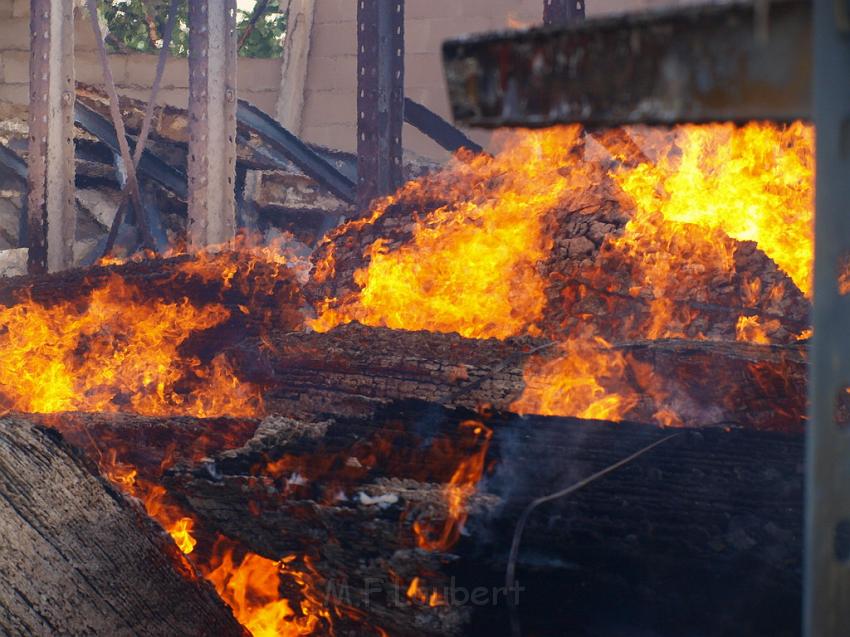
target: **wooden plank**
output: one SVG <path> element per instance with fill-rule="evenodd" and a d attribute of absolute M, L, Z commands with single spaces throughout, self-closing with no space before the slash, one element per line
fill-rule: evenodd
<path fill-rule="evenodd" d="M 0 532 L 4 539 L 0 548 L 0 633 L 11 636 L 50 635 L 104 635 L 127 636 L 203 635 L 244 636 L 244 631 L 208 583 L 196 576 L 168 535 L 145 514 L 139 503 L 132 503 L 97 475 L 93 464 L 89 464 L 55 433 L 16 417 L 0 420 Z"/>

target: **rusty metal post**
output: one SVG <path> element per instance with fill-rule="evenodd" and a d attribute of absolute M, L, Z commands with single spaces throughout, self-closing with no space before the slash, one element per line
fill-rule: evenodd
<path fill-rule="evenodd" d="M 31 46 L 30 51 L 30 84 L 28 183 L 26 242 L 28 249 L 28 272 L 35 273 L 65 269 L 73 265 L 76 218 L 74 186 L 74 129 L 73 116 L 75 95 L 74 76 L 74 0 L 31 0 L 30 7 Z"/>
<path fill-rule="evenodd" d="M 585 0 L 544 0 L 543 21 L 545 25 L 563 25 L 572 23 L 578 20 L 583 20 L 585 16 Z"/>
<path fill-rule="evenodd" d="M 839 417 L 838 405 L 847 400 L 850 389 L 850 297 L 846 283 L 839 283 L 850 269 L 850 214 L 847 203 L 850 197 L 850 85 L 846 80 L 850 71 L 850 21 L 846 4 L 823 0 L 815 0 L 813 15 L 813 62 L 812 66 L 813 106 L 816 139 L 815 266 L 812 346 L 810 350 L 809 417 L 807 436 L 806 545 L 804 623 L 806 637 L 844 637 L 850 634 L 850 473 L 850 433 Z"/>
<path fill-rule="evenodd" d="M 402 183 L 402 130 L 404 111 L 404 0 L 358 0 L 357 20 L 358 38 L 358 93 L 357 106 L 358 204 L 365 209 L 374 198 L 394 192 Z"/>
<path fill-rule="evenodd" d="M 236 120 L 236 69 L 237 61 L 236 0 L 189 0 L 189 144 L 188 175 L 189 191 L 187 236 L 190 248 L 196 249 L 211 245 L 224 243 L 234 238 L 236 227 L 235 204 Z"/>

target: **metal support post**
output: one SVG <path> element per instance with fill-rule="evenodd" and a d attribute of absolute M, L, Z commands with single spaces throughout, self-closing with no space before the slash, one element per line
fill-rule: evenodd
<path fill-rule="evenodd" d="M 188 168 L 189 195 L 187 236 L 190 248 L 195 249 L 227 242 L 234 238 L 236 227 L 235 204 L 236 120 L 236 69 L 237 61 L 236 0 L 189 0 L 189 130 L 190 134 Z"/>
<path fill-rule="evenodd" d="M 73 117 L 75 96 L 74 75 L 74 0 L 30 0 L 31 45 L 30 50 L 30 89 L 27 223 L 28 271 L 34 274 L 64 269 L 73 265 L 76 218 L 74 186 L 74 130 Z"/>
<path fill-rule="evenodd" d="M 585 16 L 585 0 L 544 0 L 543 21 L 545 25 L 562 25 L 571 23 L 579 20 L 583 20 Z"/>
<path fill-rule="evenodd" d="M 358 0 L 357 22 L 358 36 L 358 121 L 357 131 L 358 177 L 358 204 L 365 209 L 374 198 L 394 192 L 402 183 L 402 130 L 404 111 L 404 0 Z"/>
<path fill-rule="evenodd" d="M 805 634 L 809 637 L 843 637 L 850 634 L 850 475 L 850 432 L 838 422 L 837 405 L 850 397 L 850 295 L 841 293 L 838 277 L 850 267 L 850 179 L 850 85 L 846 80 L 850 72 L 850 22 L 846 5 L 828 0 L 815 0 L 813 18 L 813 110 L 816 132 L 816 167 L 815 274 L 813 333 L 810 374 L 810 421 L 808 432 L 806 508 Z"/>

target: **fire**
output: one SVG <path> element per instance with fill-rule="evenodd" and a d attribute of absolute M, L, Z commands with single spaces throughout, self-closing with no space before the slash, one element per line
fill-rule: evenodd
<path fill-rule="evenodd" d="M 249 630 L 253 637 L 292 637 L 315 634 L 320 627 L 322 619 L 330 620 L 330 614 L 313 595 L 308 594 L 304 596 L 298 613 L 293 609 L 289 600 L 280 596 L 280 574 L 295 557 L 291 556 L 277 562 L 252 553 L 246 553 L 241 559 L 235 557 L 236 547 L 232 541 L 220 537 L 213 550 L 214 558 L 200 568 L 225 602 L 233 609 L 236 619 Z M 308 588 L 304 575 L 290 568 L 289 573 L 296 575 L 295 581 L 303 590 Z"/>
<path fill-rule="evenodd" d="M 184 554 L 190 555 L 198 571 L 212 583 L 222 600 L 230 606 L 237 620 L 255 637 L 292 637 L 317 634 L 321 626 L 332 625 L 330 613 L 325 607 L 310 577 L 289 565 L 296 556 L 289 556 L 277 562 L 240 548 L 236 542 L 219 535 L 207 557 L 199 557 L 195 551 L 198 541 L 193 534 L 196 521 L 171 499 L 162 485 L 140 478 L 136 468 L 119 460 L 113 448 L 100 461 L 103 474 L 126 493 L 141 500 L 148 515 L 159 522 Z M 300 589 L 301 597 L 297 613 L 289 600 L 280 594 L 281 575 L 282 571 Z M 160 466 L 160 472 L 171 463 L 170 455 L 166 455 Z"/>
<path fill-rule="evenodd" d="M 423 589 L 420 583 L 420 578 L 417 576 L 412 579 L 406 591 L 406 595 L 410 600 L 423 605 L 433 607 L 446 605 L 445 601 L 438 591 L 434 590 L 429 594 Z"/>
<path fill-rule="evenodd" d="M 813 129 L 799 122 L 788 126 L 756 123 L 745 125 L 681 126 L 664 135 L 633 130 L 637 144 L 620 130 L 620 143 L 605 145 L 616 161 L 609 168 L 584 145 L 581 131 L 573 126 L 508 135 L 504 150 L 494 157 L 458 158 L 441 173 L 412 182 L 375 206 L 371 215 L 350 225 L 360 230 L 378 226 L 386 210 L 400 203 L 421 211 L 412 223 L 412 236 L 406 242 L 381 236 L 363 250 L 369 265 L 355 272 L 356 292 L 323 301 L 312 327 L 321 331 L 351 320 L 401 329 L 457 332 L 468 337 L 505 337 L 541 333 L 540 322 L 552 301 L 539 268 L 553 250 L 552 229 L 560 208 L 579 210 L 584 197 L 592 198 L 607 175 L 619 189 L 620 207 L 631 215 L 626 225 L 605 237 L 595 268 L 582 266 L 578 274 L 601 290 L 615 289 L 614 275 L 626 271 L 633 286 L 627 292 L 648 306 L 647 320 L 627 324 L 628 338 L 703 338 L 698 311 L 679 300 L 707 301 L 711 290 L 724 286 L 741 291 L 737 303 L 751 308 L 780 301 L 787 291 L 782 283 L 765 284 L 759 279 L 737 281 L 736 256 L 741 241 L 753 241 L 806 294 L 810 294 L 812 255 Z M 605 342 L 584 329 L 576 333 L 548 333 L 560 343 L 561 359 L 533 358 L 525 369 L 526 391 L 512 407 L 522 412 L 622 419 L 638 399 L 623 381 L 627 363 Z M 727 328 L 740 340 L 769 343 L 779 321 L 751 312 Z M 321 282 L 334 274 L 337 259 L 333 243 L 315 269 Z M 658 419 L 666 424 L 679 422 L 669 406 L 658 405 Z"/>
<path fill-rule="evenodd" d="M 239 381 L 223 356 L 219 355 L 206 366 L 195 357 L 182 355 L 180 348 L 194 332 L 208 329 L 229 319 L 229 311 L 218 303 L 196 308 L 187 300 L 172 302 L 146 298 L 141 290 L 114 276 L 82 299 L 48 306 L 29 300 L 10 307 L 0 308 L 0 354 L 4 361 L 0 374 L 0 396 L 9 407 L 23 412 L 50 413 L 65 411 L 130 411 L 144 415 L 251 416 L 261 411 L 261 399 L 256 388 Z M 187 393 L 178 390 L 178 384 L 189 379 L 194 388 Z"/>
<path fill-rule="evenodd" d="M 467 420 L 460 424 L 461 431 L 471 434 L 471 453 L 460 460 L 449 482 L 444 490 L 447 506 L 447 516 L 439 530 L 433 524 L 417 520 L 413 525 L 418 547 L 431 551 L 447 551 L 457 542 L 468 516 L 467 502 L 477 489 L 477 485 L 484 472 L 486 456 L 492 431 L 480 422 L 475 420 Z"/>
<path fill-rule="evenodd" d="M 370 220 L 354 222 L 362 225 L 376 222 L 388 207 L 399 201 L 414 202 L 424 207 L 412 230 L 412 240 L 396 248 L 380 238 L 365 249 L 369 265 L 354 275 L 359 291 L 343 299 L 326 299 L 312 328 L 323 331 L 339 324 L 355 320 L 365 324 L 413 330 L 456 332 L 468 337 L 504 337 L 540 331 L 536 325 L 546 306 L 545 285 L 536 268 L 552 248 L 551 233 L 547 231 L 547 216 L 570 190 L 583 188 L 582 166 L 575 154 L 580 135 L 578 127 L 562 127 L 543 132 L 528 132 L 511 137 L 510 150 L 493 157 L 486 155 L 453 160 L 448 168 L 437 175 L 407 184 L 396 195 L 379 203 Z M 332 272 L 332 265 L 320 262 L 316 271 Z M 447 203 L 428 208 L 432 201 Z"/>
<path fill-rule="evenodd" d="M 101 462 L 101 468 L 105 476 L 118 486 L 126 493 L 141 500 L 148 515 L 158 521 L 169 534 L 184 554 L 191 554 L 197 543 L 192 533 L 194 526 L 194 519 L 183 514 L 180 508 L 168 500 L 166 491 L 162 486 L 139 478 L 137 468 L 117 460 L 117 455 L 114 449 L 110 449 L 108 455 Z"/>
<path fill-rule="evenodd" d="M 691 236 L 690 244 L 701 251 L 708 244 L 718 248 L 717 259 L 731 259 L 722 237 L 755 242 L 794 282 L 805 294 L 810 295 L 813 257 L 813 204 L 814 182 L 813 128 L 799 122 L 786 127 L 763 123 L 751 123 L 742 127 L 726 124 L 679 127 L 664 148 L 656 149 L 660 157 L 657 161 L 615 171 L 615 178 L 637 207 L 634 224 L 625 234 L 637 238 L 651 230 L 646 222 L 659 229 L 666 222 L 696 226 L 701 230 Z M 673 256 L 686 257 L 680 264 L 693 263 L 695 254 L 677 252 Z"/>
<path fill-rule="evenodd" d="M 588 419 L 619 420 L 638 402 L 638 395 L 626 387 L 619 388 L 626 373 L 627 361 L 621 353 L 614 351 L 604 339 L 588 335 L 566 341 L 560 345 L 559 358 L 534 358 L 525 366 L 524 375 L 526 386 L 522 396 L 511 405 L 512 410 L 522 414 L 562 415 L 566 414 Z"/>

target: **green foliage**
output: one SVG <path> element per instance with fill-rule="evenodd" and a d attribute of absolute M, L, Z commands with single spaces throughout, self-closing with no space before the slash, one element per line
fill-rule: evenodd
<path fill-rule="evenodd" d="M 169 0 L 100 0 L 100 11 L 108 29 L 107 43 L 112 51 L 157 52 L 161 47 L 163 34 L 168 18 Z M 271 0 L 240 48 L 240 56 L 269 58 L 279 56 L 282 51 L 282 39 L 286 29 L 286 2 Z M 172 54 L 178 56 L 188 56 L 188 2 L 180 2 L 178 12 L 178 17 L 170 48 Z M 237 16 L 237 30 L 240 43 L 250 22 L 251 12 L 239 10 Z"/>

